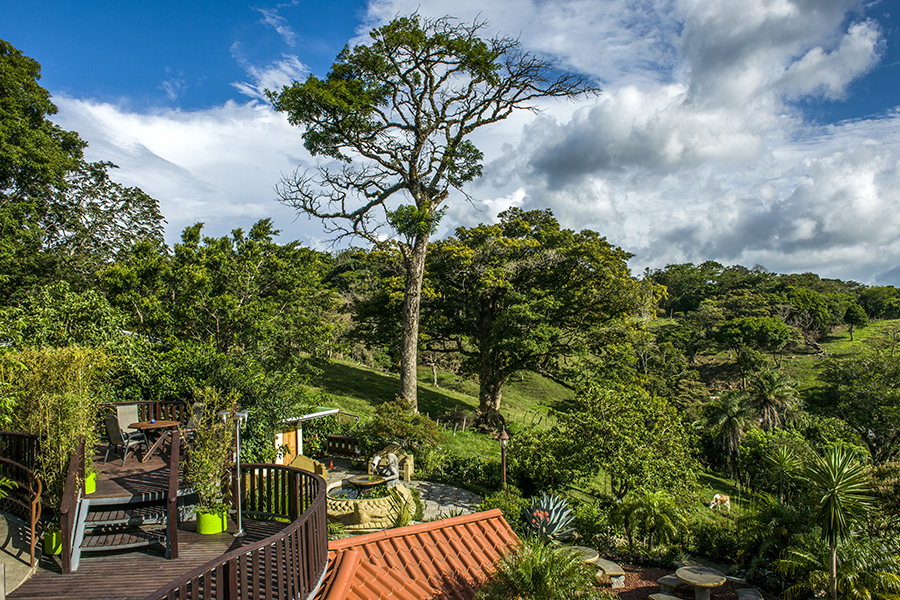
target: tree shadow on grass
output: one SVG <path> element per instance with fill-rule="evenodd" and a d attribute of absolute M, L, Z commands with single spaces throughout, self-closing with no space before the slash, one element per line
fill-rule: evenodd
<path fill-rule="evenodd" d="M 314 383 L 323 391 L 330 394 L 354 397 L 364 401 L 373 406 L 395 399 L 399 391 L 399 378 L 394 374 L 379 372 L 340 363 L 322 363 L 315 365 L 323 372 L 315 378 Z M 435 416 L 457 408 L 469 411 L 474 410 L 474 405 L 448 395 L 439 389 L 435 389 L 420 383 L 418 390 L 418 407 L 420 412 Z"/>

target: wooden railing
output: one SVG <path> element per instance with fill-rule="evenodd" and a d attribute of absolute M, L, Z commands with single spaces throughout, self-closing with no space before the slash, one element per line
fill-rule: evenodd
<path fill-rule="evenodd" d="M 293 467 L 268 464 L 241 465 L 242 503 L 247 515 L 291 519 L 284 529 L 266 539 L 230 552 L 200 567 L 151 594 L 146 600 L 278 600 L 311 598 L 321 581 L 327 562 L 326 482 L 319 476 Z"/>
<path fill-rule="evenodd" d="M 60 505 L 60 530 L 62 545 L 62 572 L 67 574 L 72 572 L 71 565 L 74 536 L 74 530 L 77 522 L 79 502 L 83 494 L 85 471 L 85 442 L 82 436 L 69 462 L 64 490 Z"/>
<path fill-rule="evenodd" d="M 110 412 L 115 415 L 116 406 L 123 405 L 137 405 L 138 411 L 138 420 L 142 421 L 154 419 L 159 420 L 174 420 L 183 423 L 187 422 L 191 415 L 190 405 L 185 400 L 167 400 L 163 401 L 145 401 L 114 403 L 105 403 L 101 405 L 100 413 Z"/>
<path fill-rule="evenodd" d="M 32 470 L 13 460 L 0 456 L 0 478 L 5 478 L 15 482 L 15 488 L 8 490 L 7 496 L 0 501 L 0 506 L 7 509 L 13 514 L 28 522 L 30 526 L 30 566 L 35 567 L 35 550 L 37 535 L 37 526 L 41 511 L 40 497 L 42 492 L 42 483 Z"/>
<path fill-rule="evenodd" d="M 38 437 L 32 434 L 17 432 L 0 431 L 0 457 L 6 458 L 15 462 L 33 471 L 37 465 L 37 459 Z"/>

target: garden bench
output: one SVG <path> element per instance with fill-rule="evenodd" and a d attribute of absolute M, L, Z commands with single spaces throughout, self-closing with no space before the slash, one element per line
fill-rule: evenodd
<path fill-rule="evenodd" d="M 359 439 L 350 436 L 340 435 L 328 435 L 326 438 L 326 453 L 332 456 L 341 456 L 349 458 L 358 459 L 361 453 L 360 443 Z"/>
<path fill-rule="evenodd" d="M 761 594 L 756 588 L 743 588 L 737 590 L 738 600 L 764 600 Z"/>
<path fill-rule="evenodd" d="M 677 587 L 684 584 L 673 573 L 662 577 L 657 580 L 658 586 L 659 584 L 661 594 L 672 594 Z"/>
<path fill-rule="evenodd" d="M 602 558 L 598 558 L 593 564 L 609 578 L 612 588 L 620 588 L 624 587 L 624 579 L 625 573 L 621 566 L 617 564 Z"/>
<path fill-rule="evenodd" d="M 681 600 L 680 598 L 668 594 L 662 593 L 650 594 L 649 597 L 652 600 Z"/>

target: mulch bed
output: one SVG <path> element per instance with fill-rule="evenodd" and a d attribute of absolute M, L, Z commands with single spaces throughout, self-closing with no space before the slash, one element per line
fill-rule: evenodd
<path fill-rule="evenodd" d="M 674 572 L 656 568 L 622 565 L 625 575 L 625 587 L 611 590 L 617 594 L 620 600 L 646 600 L 650 595 L 659 592 L 658 579 Z M 721 586 L 711 589 L 710 600 L 737 600 L 737 589 L 751 586 L 728 581 Z M 694 600 L 694 592 L 692 587 L 686 586 L 680 586 L 675 590 L 674 595 L 683 600 Z M 778 596 L 761 591 L 765 600 L 779 600 Z"/>

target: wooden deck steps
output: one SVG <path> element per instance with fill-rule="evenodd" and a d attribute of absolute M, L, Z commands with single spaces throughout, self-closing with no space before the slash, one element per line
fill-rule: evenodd
<path fill-rule="evenodd" d="M 106 526 L 92 531 L 90 535 L 85 536 L 80 547 L 82 552 L 89 552 L 119 550 L 141 547 L 156 544 L 165 545 L 167 533 L 165 523 L 164 525 L 153 528 L 145 526 Z"/>

